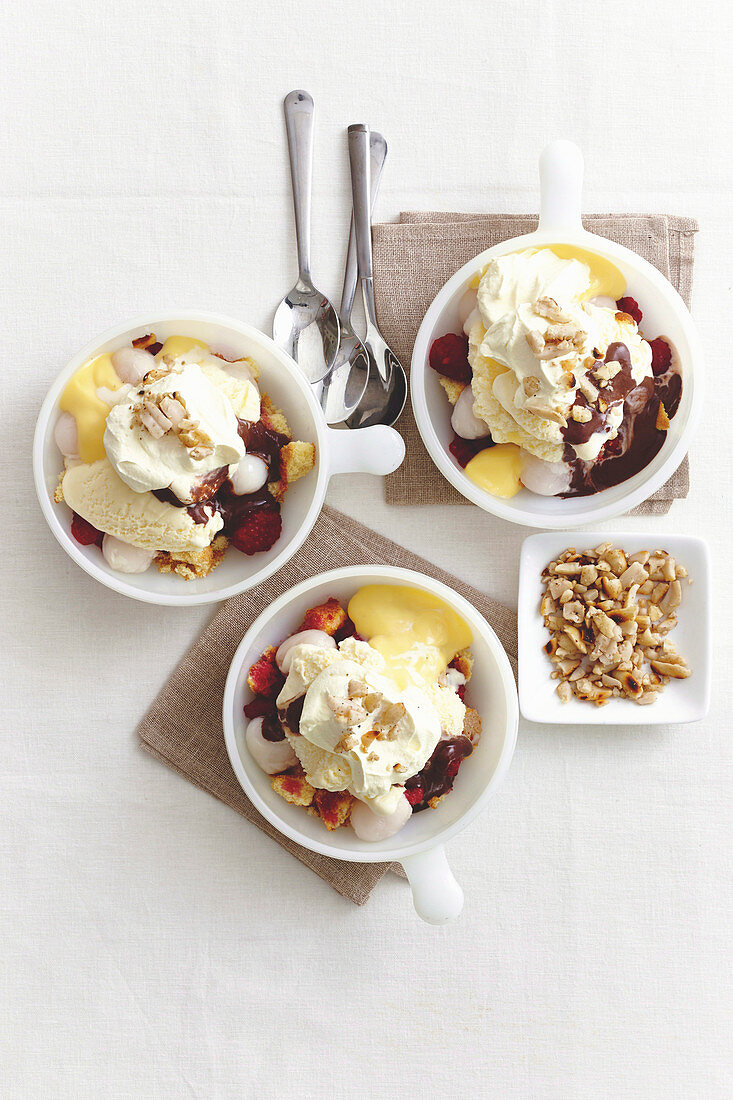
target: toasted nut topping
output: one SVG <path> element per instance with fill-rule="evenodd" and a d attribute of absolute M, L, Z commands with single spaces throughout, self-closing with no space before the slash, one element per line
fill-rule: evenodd
<path fill-rule="evenodd" d="M 565 702 L 574 695 L 602 707 L 614 696 L 628 698 L 644 706 L 654 702 L 669 679 L 689 677 L 690 669 L 665 636 L 676 624 L 676 611 L 682 600 L 681 581 L 687 573 L 665 550 L 644 551 L 628 556 L 619 548 L 606 543 L 591 551 L 580 553 L 572 547 L 552 561 L 542 573 L 545 589 L 541 602 L 541 614 L 551 637 L 544 647 L 554 667 L 550 677 L 558 681 L 557 694 Z"/>
<path fill-rule="evenodd" d="M 671 422 L 663 404 L 660 402 L 655 425 L 657 430 L 664 431 L 668 430 Z"/>
<path fill-rule="evenodd" d="M 574 405 L 571 409 L 571 416 L 573 420 L 579 423 L 588 423 L 592 418 L 592 410 L 586 406 Z"/>
<path fill-rule="evenodd" d="M 525 377 L 522 384 L 524 394 L 528 397 L 534 396 L 540 390 L 540 380 L 534 376 L 530 375 Z"/>

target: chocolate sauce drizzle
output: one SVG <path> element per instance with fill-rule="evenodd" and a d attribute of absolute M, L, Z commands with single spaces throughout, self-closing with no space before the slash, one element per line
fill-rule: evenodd
<path fill-rule="evenodd" d="M 461 735 L 457 737 L 439 741 L 431 757 L 420 772 L 406 781 L 405 786 L 407 790 L 419 788 L 423 791 L 422 801 L 413 806 L 413 813 L 421 811 L 428 807 L 431 799 L 445 795 L 452 789 L 455 777 L 463 759 L 470 755 L 473 750 L 473 745 L 468 737 Z"/>
<path fill-rule="evenodd" d="M 190 504 L 181 501 L 170 488 L 157 489 L 152 492 L 159 500 L 179 508 L 186 508 L 195 524 L 207 524 L 214 512 L 221 514 L 224 524 L 221 532 L 229 537 L 253 511 L 264 508 L 270 511 L 280 511 L 280 506 L 265 485 L 254 493 L 245 495 L 237 495 L 228 476 L 228 466 L 223 466 L 202 477 L 194 490 L 195 500 Z M 262 459 L 267 467 L 267 482 L 277 481 L 280 477 L 280 448 L 290 441 L 287 436 L 265 426 L 262 421 L 254 422 L 238 419 L 238 433 L 244 444 L 248 453 Z"/>
<path fill-rule="evenodd" d="M 660 405 L 664 404 L 668 417 L 673 418 L 679 406 L 682 387 L 681 376 L 671 369 L 655 378 L 645 378 L 637 385 L 632 377 L 630 354 L 624 343 L 614 343 L 609 346 L 603 363 L 620 363 L 621 370 L 603 388 L 599 388 L 598 398 L 590 404 L 579 390 L 573 405 L 591 409 L 591 419 L 583 424 L 571 418 L 562 433 L 565 441 L 563 459 L 571 468 L 570 490 L 562 497 L 589 495 L 628 480 L 647 466 L 663 446 L 667 433 L 655 427 Z M 604 444 L 595 462 L 587 462 L 578 458 L 573 446 L 587 442 L 595 432 L 602 431 L 607 423 L 609 409 L 623 402 L 623 418 L 616 437 Z"/>

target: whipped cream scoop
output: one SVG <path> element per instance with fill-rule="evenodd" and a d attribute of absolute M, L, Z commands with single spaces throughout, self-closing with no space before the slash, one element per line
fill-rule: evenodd
<path fill-rule="evenodd" d="M 149 373 L 139 386 L 124 386 L 107 417 L 103 440 L 106 453 L 119 478 L 136 493 L 171 487 L 180 499 L 185 500 L 191 483 L 215 470 L 238 462 L 245 456 L 245 447 L 239 436 L 237 416 L 226 393 L 208 378 L 197 363 L 175 362 L 168 370 L 164 365 Z"/>

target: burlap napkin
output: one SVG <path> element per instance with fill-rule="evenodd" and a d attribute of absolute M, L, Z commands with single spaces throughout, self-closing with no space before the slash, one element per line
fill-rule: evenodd
<path fill-rule="evenodd" d="M 416 334 L 426 310 L 444 283 L 464 264 L 485 249 L 512 237 L 533 231 L 537 224 L 536 216 L 406 212 L 397 223 L 374 225 L 373 234 L 376 306 L 381 330 L 408 372 Z M 663 215 L 591 215 L 583 220 L 587 229 L 617 242 L 646 258 L 669 279 L 689 307 L 691 295 L 694 254 L 694 235 L 699 227 L 694 219 Z M 388 503 L 404 505 L 461 504 L 469 503 L 445 480 L 431 460 L 421 440 L 409 402 L 398 424 L 406 443 L 407 455 L 400 469 L 386 479 L 385 493 Z M 689 469 L 687 457 L 665 485 L 631 513 L 656 516 L 668 512 L 674 499 L 684 498 L 689 490 Z"/>
<path fill-rule="evenodd" d="M 365 564 L 392 565 L 423 572 L 449 585 L 466 598 L 492 625 L 515 667 L 517 648 L 516 616 L 511 610 L 412 553 L 333 509 L 325 507 L 308 540 L 287 567 L 253 591 L 231 599 L 217 612 L 206 630 L 173 672 L 137 731 L 144 748 L 197 786 L 224 802 L 274 839 L 341 894 L 361 906 L 392 864 L 345 863 L 310 852 L 280 834 L 255 810 L 239 785 L 226 754 L 221 717 L 224 684 L 233 653 L 254 619 L 280 595 L 304 579 L 333 568 Z M 243 844 L 242 859 L 246 862 L 246 849 Z"/>

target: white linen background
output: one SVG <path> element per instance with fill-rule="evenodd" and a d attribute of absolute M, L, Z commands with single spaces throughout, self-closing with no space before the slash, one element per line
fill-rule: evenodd
<path fill-rule="evenodd" d="M 437 930 L 415 919 L 405 883 L 390 875 L 361 910 L 341 898 L 257 830 L 138 750 L 133 728 L 167 675 L 209 616 L 208 610 L 155 609 L 115 596 L 75 568 L 47 531 L 33 495 L 30 465 L 32 425 L 47 386 L 76 349 L 107 327 L 141 311 L 198 308 L 245 318 L 269 332 L 274 305 L 294 280 L 294 242 L 281 99 L 294 86 L 309 89 L 318 104 L 312 248 L 316 283 L 332 296 L 339 295 L 349 206 L 345 126 L 363 120 L 384 132 L 390 147 L 376 218 L 391 219 L 402 209 L 529 211 L 537 208 L 536 156 L 551 136 L 574 138 L 586 152 L 585 209 L 672 212 L 699 217 L 693 309 L 707 354 L 707 409 L 692 454 L 692 493 L 653 527 L 707 536 L 720 588 L 730 565 L 730 414 L 713 415 L 729 391 L 732 223 L 730 7 L 727 3 L 421 2 L 238 0 L 118 0 L 113 4 L 6 0 L 0 11 L 0 182 L 3 375 L 2 408 L 5 562 L 4 752 L 0 773 L 1 1095 L 11 1097 L 394 1097 L 399 1094 L 505 1098 L 723 1097 L 730 1020 L 730 605 L 716 608 L 716 681 L 711 715 L 698 725 L 673 728 L 544 728 L 523 723 L 512 771 L 491 808 L 448 848 L 467 901 L 461 921 Z M 507 602 L 514 602 L 518 551 L 526 532 L 469 508 L 389 509 L 377 478 L 335 482 L 328 501 Z"/>

